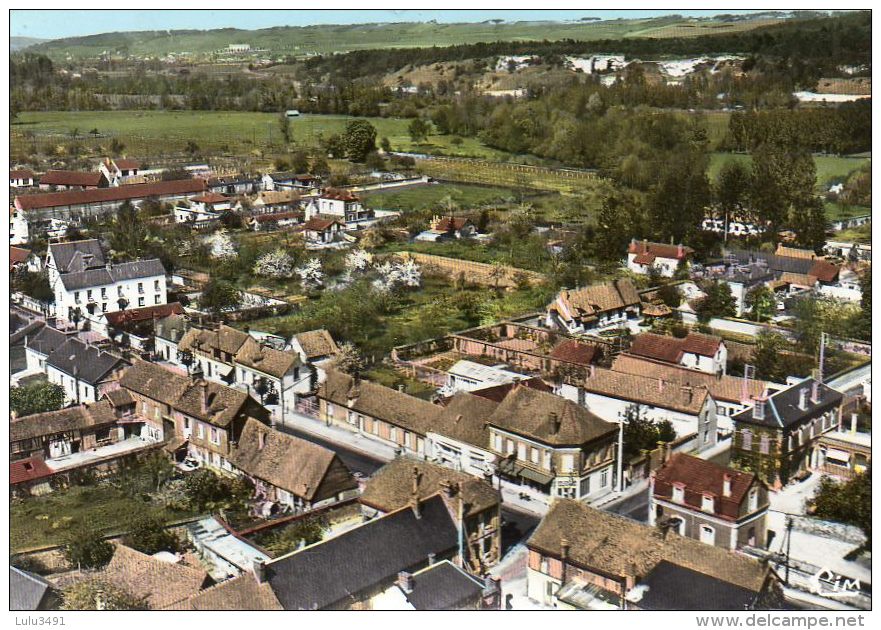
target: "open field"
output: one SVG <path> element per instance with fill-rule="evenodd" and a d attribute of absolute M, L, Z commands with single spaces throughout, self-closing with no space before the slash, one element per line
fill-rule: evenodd
<path fill-rule="evenodd" d="M 68 529 L 72 526 L 82 524 L 98 527 L 103 533 L 121 532 L 132 516 L 147 513 L 154 514 L 166 521 L 194 516 L 190 513 L 172 512 L 152 502 L 142 500 L 139 496 L 132 496 L 121 489 L 108 485 L 103 484 L 91 486 L 75 486 L 46 495 L 12 502 L 10 506 L 10 550 L 14 552 L 38 547 L 61 544 Z"/>
<path fill-rule="evenodd" d="M 624 19 L 600 21 L 500 21 L 490 20 L 480 23 L 457 23 L 411 22 L 343 25 L 285 26 L 250 31 L 235 29 L 156 31 L 113 33 L 55 40 L 35 46 L 31 49 L 60 60 L 68 55 L 76 58 L 96 56 L 107 50 L 120 56 L 150 56 L 184 52 L 205 55 L 234 44 L 248 43 L 253 49 L 262 48 L 276 55 L 300 55 L 349 51 L 363 49 L 441 46 L 501 41 L 559 40 L 568 39 L 587 41 L 628 37 L 674 38 L 728 33 L 761 27 L 781 20 L 758 19 L 729 22 L 707 19 L 690 19 L 674 16 L 646 19 Z"/>
<path fill-rule="evenodd" d="M 839 156 L 814 156 L 817 172 L 817 186 L 825 188 L 827 183 L 834 179 L 843 180 L 849 174 L 865 164 L 870 163 L 870 158 Z M 712 154 L 709 172 L 711 180 L 715 178 L 724 163 L 733 160 L 741 161 L 746 164 L 750 163 L 751 157 L 745 154 L 736 154 L 717 152 Z"/>
<path fill-rule="evenodd" d="M 142 111 L 22 112 L 11 128 L 13 156 L 20 155 L 36 146 L 47 154 L 58 145 L 76 141 L 86 148 L 106 150 L 114 137 L 125 145 L 125 153 L 145 158 L 183 152 L 190 141 L 195 142 L 200 153 L 247 154 L 283 151 L 278 115 L 273 113 L 201 111 Z M 394 151 L 400 151 L 505 160 L 510 154 L 484 146 L 475 138 L 461 138 L 461 144 L 453 144 L 454 136 L 431 135 L 425 143 L 414 144 L 407 130 L 410 119 L 368 118 L 377 130 L 377 140 L 387 136 Z M 320 139 L 342 132 L 352 116 L 303 115 L 291 120 L 292 146 L 316 146 Z M 94 129 L 100 134 L 97 138 L 89 133 Z"/>
<path fill-rule="evenodd" d="M 852 228 L 834 233 L 833 240 L 844 242 L 863 243 L 872 243 L 872 236 L 871 223 L 867 224 L 856 228 Z"/>
<path fill-rule="evenodd" d="M 362 194 L 366 205 L 370 207 L 394 210 L 422 210 L 431 209 L 440 211 L 443 206 L 442 201 L 449 196 L 454 203 L 454 213 L 458 209 L 467 211 L 480 206 L 506 203 L 516 196 L 516 191 L 509 188 L 482 186 L 463 184 L 440 183 L 427 186 L 421 186 L 398 190 L 372 191 Z"/>

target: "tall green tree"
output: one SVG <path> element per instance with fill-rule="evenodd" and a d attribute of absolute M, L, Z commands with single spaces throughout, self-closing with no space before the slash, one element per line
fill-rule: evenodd
<path fill-rule="evenodd" d="M 867 540 L 866 546 L 871 549 L 872 513 L 871 466 L 865 471 L 858 474 L 853 478 L 845 482 L 840 482 L 827 477 L 822 479 L 811 501 L 816 516 L 823 519 L 835 521 L 860 527 L 866 536 Z"/>
<path fill-rule="evenodd" d="M 786 340 L 778 333 L 770 331 L 762 331 L 756 338 L 756 343 L 751 360 L 756 370 L 756 378 L 779 382 L 785 379 L 787 375 L 782 373 L 781 353 L 789 346 Z"/>
<path fill-rule="evenodd" d="M 283 139 L 285 144 L 290 144 L 292 136 L 291 133 L 291 127 L 290 120 L 284 111 L 279 114 L 279 126 L 281 133 Z"/>
<path fill-rule="evenodd" d="M 736 160 L 728 160 L 721 168 L 714 183 L 713 192 L 714 200 L 719 210 L 726 219 L 726 226 L 733 217 L 746 218 L 746 210 L 751 182 L 750 170 L 740 161 Z"/>
<path fill-rule="evenodd" d="M 25 386 L 13 387 L 9 390 L 10 408 L 18 417 L 58 410 L 62 408 L 65 398 L 64 389 L 59 385 L 45 381 L 40 381 Z"/>
<path fill-rule="evenodd" d="M 355 162 L 363 162 L 369 153 L 376 150 L 376 139 L 377 133 L 375 128 L 369 121 L 362 119 L 357 119 L 347 123 L 343 136 L 343 143 L 346 155 L 349 159 Z"/>
<path fill-rule="evenodd" d="M 700 321 L 706 322 L 715 317 L 730 317 L 736 315 L 736 301 L 732 293 L 729 285 L 723 281 L 714 281 L 707 286 L 704 290 L 707 295 L 699 304 L 696 310 Z"/>
<path fill-rule="evenodd" d="M 790 212 L 790 228 L 796 233 L 796 244 L 803 248 L 813 250 L 816 254 L 822 252 L 826 242 L 826 234 L 828 227 L 824 205 L 821 199 L 812 195 L 802 196 L 793 202 Z"/>
<path fill-rule="evenodd" d="M 776 299 L 772 290 L 763 283 L 750 290 L 746 295 L 744 301 L 744 305 L 750 319 L 757 322 L 767 322 L 772 318 L 776 310 Z"/>
<path fill-rule="evenodd" d="M 408 132 L 412 141 L 416 143 L 424 142 L 427 138 L 431 130 L 430 124 L 421 118 L 414 118 L 410 123 L 408 127 Z"/>
<path fill-rule="evenodd" d="M 139 258 L 143 256 L 146 248 L 148 234 L 146 224 L 142 219 L 138 210 L 130 201 L 125 201 L 118 210 L 113 224 L 111 228 L 109 237 L 111 249 L 124 257 L 133 258 Z"/>

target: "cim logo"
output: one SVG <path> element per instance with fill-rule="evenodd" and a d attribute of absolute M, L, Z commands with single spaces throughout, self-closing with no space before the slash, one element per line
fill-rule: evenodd
<path fill-rule="evenodd" d="M 810 578 L 811 590 L 816 595 L 827 597 L 853 597 L 859 595 L 861 588 L 861 582 L 857 579 L 852 580 L 843 576 L 838 575 L 829 569 L 824 567 L 820 571 Z"/>

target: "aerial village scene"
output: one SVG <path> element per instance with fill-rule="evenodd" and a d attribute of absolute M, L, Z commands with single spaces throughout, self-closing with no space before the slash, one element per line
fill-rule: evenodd
<path fill-rule="evenodd" d="M 194 623 L 186 611 L 734 611 L 739 617 L 689 616 L 700 625 L 739 625 L 744 615 L 820 615 L 842 626 L 863 625 L 872 608 L 871 535 L 871 10 L 439 10 L 208 10 L 11 10 L 9 56 L 9 608 L 18 625 L 72 625 L 79 611 L 168 611 L 146 623 Z M 653 615 L 622 618 L 649 625 Z"/>

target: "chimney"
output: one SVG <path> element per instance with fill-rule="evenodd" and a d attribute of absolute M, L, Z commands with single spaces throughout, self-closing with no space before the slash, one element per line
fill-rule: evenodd
<path fill-rule="evenodd" d="M 552 429 L 552 433 L 556 434 L 560 431 L 561 425 L 561 421 L 558 414 L 555 412 L 550 412 L 549 417 L 551 423 Z"/>
<path fill-rule="evenodd" d="M 732 475 L 729 473 L 725 473 L 723 476 L 723 488 L 722 493 L 723 497 L 731 497 L 731 489 Z"/>
<path fill-rule="evenodd" d="M 592 364 L 588 366 L 588 377 L 592 377 L 595 376 L 595 365 Z"/>
<path fill-rule="evenodd" d="M 412 574 L 408 572 L 404 571 L 400 571 L 398 574 L 397 584 L 404 592 L 408 594 L 412 592 L 414 587 L 414 578 Z"/>
<path fill-rule="evenodd" d="M 814 380 L 812 384 L 811 397 L 811 401 L 814 405 L 820 402 L 820 384 L 818 380 Z"/>
<path fill-rule="evenodd" d="M 449 480 L 445 479 L 441 481 L 440 485 L 445 497 L 449 498 L 453 497 L 455 493 L 453 484 Z"/>
<path fill-rule="evenodd" d="M 802 410 L 806 410 L 807 408 L 809 389 L 806 387 L 804 387 L 799 389 L 799 400 L 798 407 Z"/>
<path fill-rule="evenodd" d="M 664 388 L 664 384 L 663 379 L 658 378 L 658 390 L 661 394 L 663 392 Z"/>
<path fill-rule="evenodd" d="M 432 552 L 428 554 L 428 564 L 429 566 L 433 566 L 435 564 L 436 560 L 436 553 Z"/>
<path fill-rule="evenodd" d="M 258 450 L 263 450 L 265 446 L 265 433 L 262 431 L 258 431 Z"/>
<path fill-rule="evenodd" d="M 208 383 L 203 380 L 199 382 L 200 392 L 201 413 L 207 414 L 208 408 L 207 393 Z"/>
<path fill-rule="evenodd" d="M 253 559 L 253 572 L 257 582 L 263 584 L 266 580 L 265 562 L 261 559 Z"/>
<path fill-rule="evenodd" d="M 410 505 L 417 519 L 421 518 L 419 495 L 419 471 L 418 466 L 413 466 L 412 479 L 412 483 Z"/>
<path fill-rule="evenodd" d="M 678 245 L 677 252 L 677 258 L 682 258 L 684 255 L 684 249 L 682 244 L 681 243 Z"/>
<path fill-rule="evenodd" d="M 857 428 L 858 414 L 856 413 L 852 413 L 851 416 L 851 433 L 855 433 L 857 432 Z"/>

